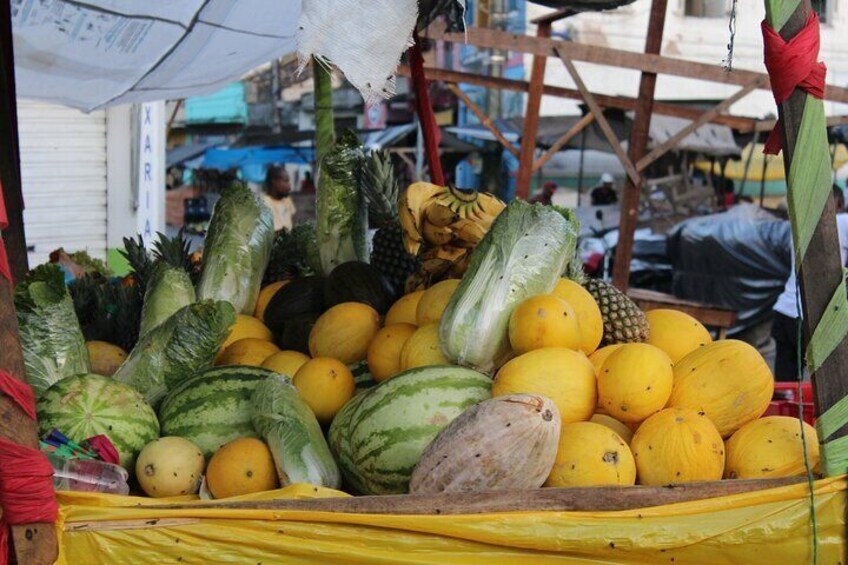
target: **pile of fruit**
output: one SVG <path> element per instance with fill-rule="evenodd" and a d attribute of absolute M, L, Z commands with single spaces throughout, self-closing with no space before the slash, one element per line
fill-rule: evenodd
<path fill-rule="evenodd" d="M 382 179 L 389 193 L 362 188 L 370 202 L 383 201 L 381 246 L 392 240 L 393 255 L 376 248 L 370 263 L 339 256 L 317 262 L 307 233 L 274 235 L 259 201 L 241 187 L 223 195 L 213 217 L 200 271 L 193 270 L 186 249 L 175 244 L 151 258 L 133 245 L 134 285 L 141 296 L 138 337 L 127 352 L 120 336 L 85 342 L 78 322 L 59 343 L 51 343 L 42 323 L 54 310 L 74 314 L 72 297 L 45 270 L 19 289 L 23 346 L 37 389 L 39 423 L 45 431 L 57 429 L 72 439 L 107 434 L 142 491 L 155 497 L 198 493 L 221 499 L 303 482 L 364 494 L 423 493 L 602 485 L 663 485 L 693 481 L 800 475 L 819 463 L 816 430 L 789 417 L 762 417 L 772 397 L 773 379 L 766 363 L 755 348 L 736 340 L 713 341 L 708 331 L 689 315 L 669 309 L 644 312 L 607 282 L 583 279 L 581 267 L 574 267 L 576 222 L 570 212 L 516 201 L 505 207 L 488 197 L 418 183 L 397 195 L 380 158 L 373 158 L 363 178 Z M 50 349 L 76 352 L 76 363 L 40 363 Z"/>

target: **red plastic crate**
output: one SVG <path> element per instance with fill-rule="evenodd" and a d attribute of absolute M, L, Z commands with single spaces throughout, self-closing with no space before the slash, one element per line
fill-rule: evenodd
<path fill-rule="evenodd" d="M 764 416 L 776 415 L 797 418 L 799 413 L 798 383 L 775 383 L 775 390 L 773 399 L 765 413 Z M 801 386 L 803 397 L 803 415 L 804 421 L 814 426 L 816 418 L 813 400 L 813 395 L 811 383 L 807 382 L 803 382 Z"/>

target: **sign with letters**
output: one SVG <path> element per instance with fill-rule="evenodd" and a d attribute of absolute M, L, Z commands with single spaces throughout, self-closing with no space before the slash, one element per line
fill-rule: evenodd
<path fill-rule="evenodd" d="M 164 230 L 164 172 L 162 131 L 163 107 L 162 103 L 146 103 L 140 105 L 139 127 L 138 188 L 137 231 L 143 238 L 145 245 L 150 245 L 156 238 L 156 232 Z"/>

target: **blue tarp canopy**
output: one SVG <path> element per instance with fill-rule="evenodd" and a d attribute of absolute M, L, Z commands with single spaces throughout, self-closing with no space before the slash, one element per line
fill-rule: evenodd
<path fill-rule="evenodd" d="M 244 179 L 253 182 L 264 182 L 267 167 L 274 164 L 283 165 L 289 164 L 310 165 L 315 159 L 314 149 L 310 147 L 273 147 L 255 146 L 249 147 L 229 149 L 217 148 L 208 149 L 203 157 L 202 167 L 221 170 L 240 169 Z"/>

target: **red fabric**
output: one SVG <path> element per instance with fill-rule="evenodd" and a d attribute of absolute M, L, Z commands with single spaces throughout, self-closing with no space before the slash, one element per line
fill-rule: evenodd
<path fill-rule="evenodd" d="M 809 94 L 820 99 L 824 98 L 826 67 L 824 63 L 818 61 L 820 43 L 818 15 L 812 12 L 802 30 L 787 42 L 764 20 L 761 25 L 764 41 L 764 58 L 775 100 L 778 105 L 786 101 L 796 88 L 800 88 Z M 778 154 L 783 147 L 779 120 L 766 142 L 764 154 Z"/>
<path fill-rule="evenodd" d="M 428 86 L 424 71 L 423 58 L 420 48 L 420 40 L 416 32 L 414 36 L 414 44 L 409 51 L 409 60 L 415 98 L 416 112 L 420 121 L 432 184 L 443 186 L 445 182 L 438 149 L 441 139 L 441 131 L 438 125 L 430 102 Z"/>
<path fill-rule="evenodd" d="M 40 450 L 20 445 L 0 437 L 0 506 L 4 510 L 0 522 L 0 565 L 6 565 L 9 557 L 9 525 L 14 525 L 41 522 L 55 522 L 58 514 L 58 505 L 55 499 L 52 480 L 53 469 L 46 457 Z M 4 371 L 0 371 L 0 392 L 12 399 L 30 418 L 35 419 L 35 397 L 30 387 Z"/>
<path fill-rule="evenodd" d="M 1 236 L 0 238 L 0 275 L 11 282 L 12 278 L 4 243 Z M 1 182 L 0 185 L 0 233 L 8 227 L 8 219 L 3 194 L 3 187 Z"/>
<path fill-rule="evenodd" d="M 120 466 L 120 460 L 118 452 L 108 437 L 104 435 L 98 435 L 86 440 L 86 442 L 100 457 L 102 461 Z"/>

